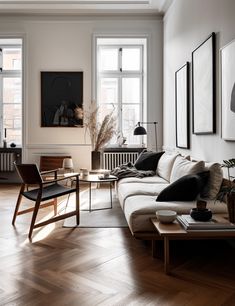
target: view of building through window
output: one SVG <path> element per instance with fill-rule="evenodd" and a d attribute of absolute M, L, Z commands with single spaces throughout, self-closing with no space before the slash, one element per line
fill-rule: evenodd
<path fill-rule="evenodd" d="M 0 122 L 1 144 L 4 138 L 9 146 L 12 142 L 19 146 L 23 145 L 22 144 L 22 41 L 19 39 L 0 39 Z"/>
<path fill-rule="evenodd" d="M 142 38 L 98 38 L 96 47 L 97 49 L 97 65 L 96 69 L 97 73 L 96 86 L 97 90 L 96 95 L 101 117 L 105 116 L 109 112 L 113 109 L 118 121 L 118 132 L 127 138 L 127 144 L 140 144 L 143 139 L 139 136 L 134 136 L 133 131 L 138 121 L 144 121 L 146 110 L 146 56 L 146 39 Z M 112 140 L 116 143 L 116 138 Z"/>

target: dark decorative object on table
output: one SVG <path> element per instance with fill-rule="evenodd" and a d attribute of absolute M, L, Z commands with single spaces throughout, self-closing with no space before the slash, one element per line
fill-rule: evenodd
<path fill-rule="evenodd" d="M 212 218 L 212 214 L 211 210 L 206 208 L 207 202 L 203 200 L 197 200 L 196 206 L 197 206 L 196 208 L 192 208 L 190 212 L 190 215 L 194 220 L 199 221 L 208 221 Z"/>
<path fill-rule="evenodd" d="M 212 217 L 212 213 L 210 209 L 206 209 L 206 208 L 204 209 L 192 208 L 190 212 L 190 215 L 194 220 L 199 221 L 209 221 Z"/>
<path fill-rule="evenodd" d="M 233 158 L 234 159 L 224 160 L 223 161 L 223 165 L 222 163 L 221 167 L 227 168 L 227 173 L 228 179 L 225 184 L 226 185 L 223 185 L 217 197 L 218 200 L 221 201 L 225 200 L 227 204 L 229 220 L 231 223 L 235 223 L 235 181 L 234 177 L 230 175 L 230 169 L 235 167 L 235 159 Z"/>
<path fill-rule="evenodd" d="M 92 154 L 91 157 L 92 159 L 91 160 L 92 170 L 96 170 L 101 168 L 101 154 L 103 154 L 99 151 L 92 151 L 91 154 Z"/>
<path fill-rule="evenodd" d="M 12 142 L 10 145 L 11 149 L 12 148 L 16 147 L 16 144 Z"/>

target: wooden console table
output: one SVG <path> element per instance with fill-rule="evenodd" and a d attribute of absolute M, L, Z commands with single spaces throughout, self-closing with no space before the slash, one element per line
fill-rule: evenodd
<path fill-rule="evenodd" d="M 166 274 L 170 274 L 170 256 L 169 249 L 170 245 L 169 244 L 170 240 L 189 240 L 196 239 L 194 240 L 211 239 L 218 239 L 235 238 L 235 229 L 231 229 L 222 230 L 224 229 L 219 230 L 215 229 L 209 231 L 205 230 L 197 231 L 193 231 L 187 232 L 176 220 L 172 223 L 166 224 L 160 223 L 156 218 L 152 218 L 151 221 L 159 234 L 159 235 L 163 237 L 164 241 L 164 270 Z"/>

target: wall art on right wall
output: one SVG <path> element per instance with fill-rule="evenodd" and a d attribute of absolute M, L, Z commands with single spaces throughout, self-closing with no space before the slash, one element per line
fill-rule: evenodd
<path fill-rule="evenodd" d="M 208 134 L 215 133 L 215 80 L 215 33 L 213 32 L 208 38 L 195 49 L 192 53 L 192 108 L 193 134 Z"/>
<path fill-rule="evenodd" d="M 222 107 L 221 105 L 222 123 L 222 139 L 234 141 L 235 139 L 235 56 L 234 58 L 235 50 L 235 40 L 234 40 L 228 44 L 222 48 L 221 48 L 220 52 L 221 74 L 221 101 Z"/>

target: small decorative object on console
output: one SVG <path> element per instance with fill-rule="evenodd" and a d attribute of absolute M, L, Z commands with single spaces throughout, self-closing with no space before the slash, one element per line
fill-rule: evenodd
<path fill-rule="evenodd" d="M 158 219 L 161 223 L 171 223 L 176 219 L 177 215 L 177 213 L 175 211 L 171 210 L 158 210 L 160 211 L 156 211 L 156 215 Z"/>

